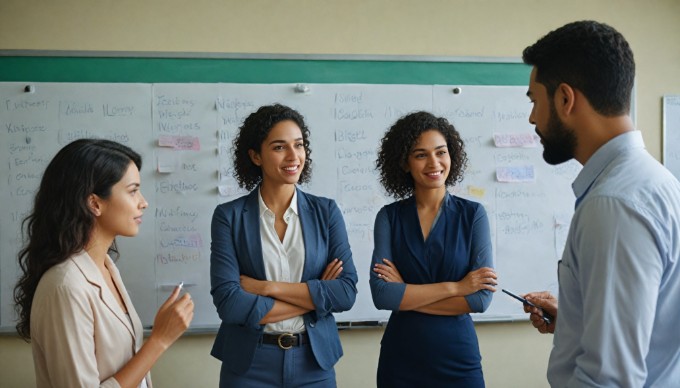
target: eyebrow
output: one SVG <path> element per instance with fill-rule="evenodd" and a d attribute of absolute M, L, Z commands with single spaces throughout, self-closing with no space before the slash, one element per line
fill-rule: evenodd
<path fill-rule="evenodd" d="M 284 144 L 287 142 L 284 140 L 274 140 L 270 142 L 269 145 L 276 144 Z M 298 138 L 294 139 L 294 142 L 301 141 L 303 141 L 303 138 L 299 137 L 301 138 Z"/>
<path fill-rule="evenodd" d="M 140 183 L 136 182 L 134 182 L 129 184 L 125 187 L 131 188 L 129 187 L 138 188 L 140 187 Z"/>
<path fill-rule="evenodd" d="M 423 148 L 417 148 L 419 149 L 414 149 L 410 152 L 412 153 L 421 152 L 425 152 L 427 151 Z M 436 150 L 443 148 L 447 148 L 447 145 L 441 145 L 436 147 L 433 149 Z"/>

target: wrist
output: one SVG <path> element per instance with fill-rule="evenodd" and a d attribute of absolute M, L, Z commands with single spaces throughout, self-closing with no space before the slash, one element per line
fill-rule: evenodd
<path fill-rule="evenodd" d="M 278 283 L 273 281 L 265 281 L 263 286 L 262 289 L 262 294 L 263 296 L 272 297 L 276 294 L 277 286 Z"/>
<path fill-rule="evenodd" d="M 456 282 L 447 282 L 444 284 L 448 287 L 446 287 L 447 291 L 447 294 L 452 297 L 455 296 L 459 296 L 459 290 L 460 292 L 459 284 Z"/>
<path fill-rule="evenodd" d="M 148 348 L 156 353 L 161 354 L 169 348 L 170 344 L 163 340 L 156 334 L 152 331 L 151 335 L 150 335 L 148 340 L 145 342 L 144 346 Z"/>

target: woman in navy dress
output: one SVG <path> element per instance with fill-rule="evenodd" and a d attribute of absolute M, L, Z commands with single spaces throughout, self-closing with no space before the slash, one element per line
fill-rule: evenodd
<path fill-rule="evenodd" d="M 467 158 L 460 135 L 448 121 L 426 112 L 416 112 L 400 118 L 383 137 L 376 164 L 380 174 L 380 180 L 386 191 L 399 200 L 382 208 L 376 217 L 370 284 L 374 304 L 378 309 L 393 310 L 382 340 L 377 376 L 377 387 L 485 387 L 478 343 L 470 312 L 483 312 L 489 306 L 496 283 L 487 215 L 481 204 L 448 194 L 447 187 L 461 181 Z"/>

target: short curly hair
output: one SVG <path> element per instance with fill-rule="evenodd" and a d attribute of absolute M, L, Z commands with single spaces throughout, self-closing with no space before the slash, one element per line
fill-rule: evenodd
<path fill-rule="evenodd" d="M 306 154 L 305 162 L 298 183 L 307 183 L 311 177 L 311 150 L 309 141 L 310 133 L 302 115 L 292 108 L 279 104 L 274 104 L 261 107 L 245 119 L 234 142 L 232 150 L 234 169 L 234 176 L 241 188 L 252 191 L 262 180 L 262 168 L 253 163 L 248 153 L 251 149 L 260 154 L 262 144 L 273 127 L 279 122 L 289 120 L 295 122 L 301 131 Z"/>
<path fill-rule="evenodd" d="M 382 138 L 375 167 L 380 171 L 380 181 L 387 193 L 398 199 L 406 198 L 412 195 L 415 189 L 414 181 L 410 172 L 406 172 L 403 167 L 407 165 L 408 157 L 418 138 L 426 131 L 435 130 L 441 133 L 446 140 L 451 162 L 450 172 L 445 181 L 446 187 L 451 186 L 463 180 L 463 173 L 468 161 L 467 155 L 464 149 L 464 144 L 457 130 L 445 118 L 437 117 L 428 112 L 421 111 L 408 114 L 400 118 L 386 133 Z"/>
<path fill-rule="evenodd" d="M 536 68 L 536 81 L 544 85 L 548 91 L 548 95 L 551 99 L 560 83 L 566 83 L 582 92 L 596 111 L 605 116 L 614 116 L 626 114 L 630 111 L 631 96 L 635 74 L 635 65 L 633 53 L 628 43 L 620 33 L 609 25 L 593 21 L 586 20 L 569 23 L 549 33 L 523 51 L 523 62 Z"/>

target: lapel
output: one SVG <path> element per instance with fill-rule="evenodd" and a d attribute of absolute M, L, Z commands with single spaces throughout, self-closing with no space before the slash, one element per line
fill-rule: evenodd
<path fill-rule="evenodd" d="M 110 289 L 106 285 L 105 281 L 101 273 L 90 256 L 84 250 L 70 258 L 79 269 L 89 283 L 99 288 L 99 296 L 102 302 L 116 317 L 127 329 L 136 343 L 137 339 L 135 332 L 124 312 L 121 308 Z M 115 283 L 118 288 L 132 318 L 135 319 L 136 315 L 128 296 L 123 286 L 118 272 L 108 255 L 106 264 L 109 269 L 114 268 L 111 272 Z"/>
<path fill-rule="evenodd" d="M 307 196 L 304 192 L 296 188 L 297 194 L 298 210 L 304 244 L 305 250 L 305 260 L 301 281 L 304 282 L 310 279 L 310 275 L 314 268 L 314 261 L 317 257 L 319 252 L 315 249 L 317 246 L 319 235 L 318 231 L 321 231 L 321 225 L 316 225 L 316 218 L 313 213 L 311 205 Z"/>
<path fill-rule="evenodd" d="M 250 260 L 254 272 L 253 276 L 257 279 L 266 279 L 266 275 L 262 251 L 259 214 L 259 185 L 246 197 L 242 212 L 243 228 L 243 235 L 245 242 L 245 248 L 247 251 L 247 256 Z"/>
<path fill-rule="evenodd" d="M 119 271 L 113 262 L 107 254 L 106 265 L 112 275 L 113 280 L 120 293 L 124 303 L 127 307 L 130 318 L 129 320 L 124 315 L 126 327 L 130 329 L 129 323 L 132 321 L 133 325 L 131 334 L 133 335 L 135 342 L 135 352 L 141 347 L 142 338 L 143 339 L 141 322 L 123 283 Z M 121 307 L 117 304 L 116 302 L 116 307 Z"/>

